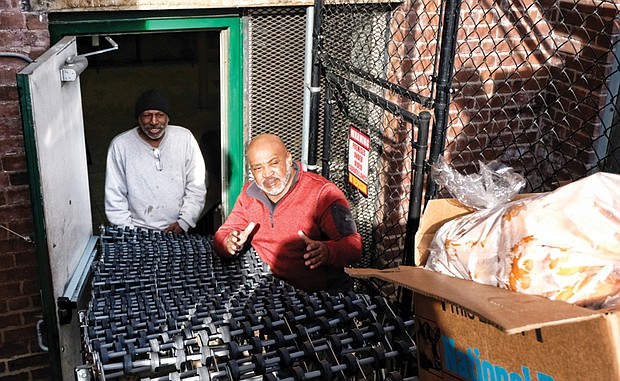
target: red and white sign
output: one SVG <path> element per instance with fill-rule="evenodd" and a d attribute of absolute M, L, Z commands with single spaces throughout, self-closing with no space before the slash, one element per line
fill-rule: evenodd
<path fill-rule="evenodd" d="M 349 152 L 348 171 L 348 181 L 362 192 L 367 198 L 368 194 L 368 167 L 370 147 L 370 136 L 353 126 L 350 126 Z"/>

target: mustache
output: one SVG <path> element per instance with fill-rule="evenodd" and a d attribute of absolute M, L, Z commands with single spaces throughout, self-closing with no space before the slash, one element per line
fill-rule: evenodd
<path fill-rule="evenodd" d="M 139 123 L 140 127 L 144 128 L 145 129 L 165 128 L 168 124 L 168 123 L 157 122 L 157 124 L 146 123 L 142 123 L 141 120 Z"/>

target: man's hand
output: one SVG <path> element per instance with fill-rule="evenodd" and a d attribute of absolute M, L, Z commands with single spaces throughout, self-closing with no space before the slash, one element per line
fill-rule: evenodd
<path fill-rule="evenodd" d="M 226 239 L 226 246 L 228 253 L 232 255 L 236 255 L 246 242 L 249 236 L 252 232 L 255 226 L 255 222 L 250 222 L 246 228 L 242 231 L 236 230 L 232 230 L 228 235 Z"/>
<path fill-rule="evenodd" d="M 322 242 L 313 240 L 306 236 L 303 231 L 299 230 L 298 233 L 299 237 L 306 243 L 306 252 L 304 255 L 305 262 L 304 262 L 306 266 L 310 267 L 310 269 L 314 269 L 326 263 L 328 259 L 328 250 L 326 245 Z"/>
<path fill-rule="evenodd" d="M 171 224 L 163 231 L 168 232 L 181 233 L 185 232 L 184 231 L 182 227 L 180 226 L 178 222 L 175 222 Z"/>

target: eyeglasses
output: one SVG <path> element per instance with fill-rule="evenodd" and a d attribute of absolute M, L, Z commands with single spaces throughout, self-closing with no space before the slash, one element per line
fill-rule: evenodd
<path fill-rule="evenodd" d="M 161 155 L 161 151 L 157 148 L 152 150 L 155 157 L 158 160 L 155 162 L 155 166 L 157 171 L 161 171 L 163 170 L 163 166 L 160 159 Z"/>

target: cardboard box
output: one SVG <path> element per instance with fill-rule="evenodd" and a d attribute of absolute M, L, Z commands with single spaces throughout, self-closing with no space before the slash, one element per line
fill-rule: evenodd
<path fill-rule="evenodd" d="M 455 278 L 418 267 L 402 267 L 388 270 L 366 269 L 347 269 L 352 276 L 364 278 L 375 277 L 414 290 L 414 313 L 417 326 L 416 339 L 421 381 L 451 380 L 489 381 L 620 381 L 620 309 L 594 311 L 566 303 Z M 453 199 L 430 200 L 423 217 L 416 238 L 416 263 L 424 264 L 428 255 L 428 247 L 435 232 L 445 221 L 471 212 Z"/>

